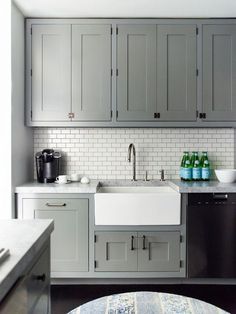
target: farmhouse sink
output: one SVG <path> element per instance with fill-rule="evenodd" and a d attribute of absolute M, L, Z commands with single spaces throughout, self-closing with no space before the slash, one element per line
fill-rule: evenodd
<path fill-rule="evenodd" d="M 95 225 L 180 225 L 180 194 L 168 186 L 164 186 L 104 186 L 100 187 L 95 195 Z"/>

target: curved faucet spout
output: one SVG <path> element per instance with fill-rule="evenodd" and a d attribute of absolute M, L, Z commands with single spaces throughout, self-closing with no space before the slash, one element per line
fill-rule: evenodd
<path fill-rule="evenodd" d="M 136 181 L 137 181 L 136 176 L 136 152 L 135 147 L 133 143 L 131 143 L 128 148 L 128 162 L 131 162 L 131 152 L 133 152 L 133 179 L 131 180 Z"/>

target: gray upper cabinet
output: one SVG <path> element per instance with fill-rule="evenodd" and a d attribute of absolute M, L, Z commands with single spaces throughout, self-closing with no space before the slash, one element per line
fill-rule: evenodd
<path fill-rule="evenodd" d="M 202 86 L 203 90 L 203 112 L 205 115 L 204 120 L 221 121 L 236 121 L 236 25 L 203 25 L 203 65 L 202 63 L 203 78 Z"/>
<path fill-rule="evenodd" d="M 196 98 L 197 100 L 196 90 L 196 25 L 158 25 L 157 28 L 157 111 L 159 120 L 174 121 L 192 121 L 196 120 Z"/>
<path fill-rule="evenodd" d="M 68 121 L 68 113 L 70 112 L 71 104 L 70 94 L 71 92 L 71 76 L 70 74 L 71 64 L 70 25 L 32 25 L 32 55 L 31 59 L 32 73 L 31 87 L 32 97 L 31 111 L 32 109 L 31 117 L 32 121 Z"/>
<path fill-rule="evenodd" d="M 153 119 L 156 106 L 156 25 L 118 25 L 117 50 L 117 67 L 118 71 L 117 82 L 117 100 L 118 120 L 123 121 L 127 120 L 134 121 L 145 121 Z"/>
<path fill-rule="evenodd" d="M 72 113 L 74 113 L 73 121 L 104 121 L 111 120 L 111 25 L 72 25 Z"/>

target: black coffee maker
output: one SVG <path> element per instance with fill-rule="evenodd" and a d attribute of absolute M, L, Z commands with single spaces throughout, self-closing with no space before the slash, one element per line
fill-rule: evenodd
<path fill-rule="evenodd" d="M 58 152 L 54 152 L 54 150 L 52 149 L 45 149 L 41 152 L 37 152 L 35 156 L 36 162 L 36 166 L 37 178 L 38 182 L 45 183 L 51 183 L 55 181 L 57 176 L 59 175 L 61 154 Z"/>

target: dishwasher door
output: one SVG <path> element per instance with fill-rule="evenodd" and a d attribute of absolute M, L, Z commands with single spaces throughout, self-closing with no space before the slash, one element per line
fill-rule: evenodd
<path fill-rule="evenodd" d="M 214 194 L 210 193 L 195 193 L 188 196 L 187 217 L 187 272 L 189 278 L 236 278 L 236 194 L 230 193 L 229 194 L 219 193 Z"/>

